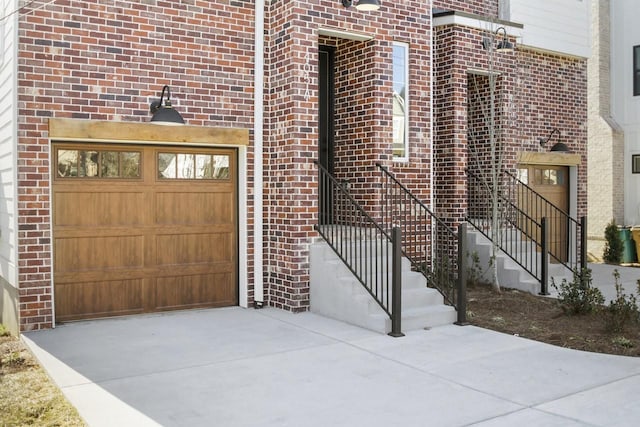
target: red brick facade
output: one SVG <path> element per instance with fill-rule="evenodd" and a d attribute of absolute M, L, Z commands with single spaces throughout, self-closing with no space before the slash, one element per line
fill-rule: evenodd
<path fill-rule="evenodd" d="M 355 196 L 375 210 L 376 200 L 369 194 L 376 161 L 387 164 L 413 188 L 419 188 L 428 201 L 430 155 L 428 142 L 430 134 L 430 14 L 426 2 L 409 1 L 393 6 L 388 6 L 375 13 L 361 13 L 354 8 L 344 9 L 338 1 L 323 1 L 313 3 L 313 7 L 300 7 L 281 2 L 273 2 L 269 11 L 268 67 L 266 76 L 270 84 L 266 101 L 269 131 L 266 144 L 270 160 L 265 167 L 267 184 L 265 202 L 269 210 L 266 241 L 265 267 L 268 280 L 268 298 L 271 305 L 293 311 L 307 310 L 309 306 L 309 285 L 308 244 L 316 235 L 313 227 L 317 220 L 317 169 L 313 162 L 318 157 L 318 71 L 318 49 L 320 45 L 334 46 L 335 50 L 335 172 L 338 179 L 350 179 Z M 391 53 L 394 40 L 411 44 L 411 131 L 410 135 L 411 155 L 409 163 L 393 164 L 391 147 L 392 133 L 391 110 Z M 318 36 L 317 27 L 329 27 L 373 35 L 373 40 L 363 42 Z"/>
<path fill-rule="evenodd" d="M 141 122 L 150 121 L 149 102 L 158 99 L 164 84 L 171 85 L 173 103 L 190 125 L 251 127 L 253 114 L 253 45 L 254 13 L 253 2 L 227 1 L 194 1 L 117 2 L 115 6 L 93 1 L 59 0 L 44 7 L 20 16 L 18 74 L 19 125 L 18 136 L 18 179 L 20 322 L 22 330 L 47 328 L 52 326 L 52 266 L 49 146 L 47 121 L 48 117 Z"/>
<path fill-rule="evenodd" d="M 432 28 L 431 1 L 386 2 L 379 12 L 361 12 L 343 7 L 338 0 L 313 0 L 304 4 L 267 0 L 265 13 L 264 134 L 264 299 L 267 304 L 295 312 L 309 309 L 309 242 L 318 235 L 313 229 L 318 217 L 317 167 L 313 163 L 318 156 L 318 48 L 323 45 L 335 47 L 335 171 L 338 178 L 351 180 L 354 195 L 375 211 L 378 201 L 371 190 L 379 179 L 373 165 L 383 163 L 428 206 L 435 191 L 435 211 L 455 223 L 466 217 L 466 168 L 468 164 L 468 109 L 469 69 L 488 69 L 487 54 L 481 47 L 482 34 L 478 30 L 457 26 Z M 137 122 L 150 121 L 149 106 L 166 83 L 171 86 L 173 103 L 190 125 L 254 128 L 254 2 L 237 0 L 116 2 L 114 7 L 92 1 L 61 0 L 20 17 L 18 78 L 19 116 L 18 166 L 20 319 L 22 331 L 51 327 L 53 320 L 49 144 L 47 122 L 48 117 Z M 499 108 L 504 129 L 503 139 L 509 166 L 513 168 L 516 151 L 538 151 L 538 138 L 557 126 L 574 152 L 583 154 L 584 161 L 579 170 L 579 214 L 586 213 L 586 61 L 521 50 L 497 59 Z M 391 60 L 393 41 L 409 44 L 409 161 L 393 162 L 392 148 Z M 486 11 L 486 1 L 443 1 L 433 1 L 434 7 L 497 17 L 497 0 Z M 253 144 L 247 150 L 248 237 L 249 261 L 253 252 Z M 372 35 L 371 41 L 355 41 L 318 35 L 319 27 Z M 252 303 L 254 274 L 251 262 L 248 267 L 247 296 Z"/>
<path fill-rule="evenodd" d="M 477 15 L 483 17 L 498 18 L 498 0 L 492 0 L 433 0 L 433 7 L 438 9 L 464 12 Z"/>
<path fill-rule="evenodd" d="M 435 28 L 435 59 L 434 63 L 435 103 L 435 212 L 454 223 L 464 218 L 468 210 L 465 167 L 479 173 L 488 171 L 491 160 L 486 118 L 489 113 L 489 78 L 486 73 L 491 70 L 497 74 L 495 85 L 495 119 L 496 139 L 502 152 L 504 169 L 514 172 L 516 166 L 518 153 L 548 151 L 550 147 L 542 149 L 538 139 L 548 136 L 552 128 L 559 129 L 562 141 L 569 146 L 571 152 L 582 156 L 582 163 L 578 168 L 577 217 L 586 215 L 586 107 L 587 103 L 586 60 L 565 57 L 532 51 L 522 47 L 512 52 L 485 51 L 481 43 L 487 33 L 461 26 L 448 25 Z"/>

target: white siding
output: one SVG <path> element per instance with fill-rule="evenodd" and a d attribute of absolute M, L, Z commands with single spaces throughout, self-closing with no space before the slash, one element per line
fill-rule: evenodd
<path fill-rule="evenodd" d="M 10 15 L 18 6 L 18 0 L 0 0 L 0 15 L 7 18 L 0 21 L 0 183 L 0 276 L 7 282 L 17 288 L 17 203 L 16 196 L 17 174 L 17 132 L 16 128 L 17 112 L 17 103 L 16 88 L 17 84 L 16 69 L 17 14 Z"/>
<path fill-rule="evenodd" d="M 640 125 L 640 96 L 633 96 L 633 46 L 640 45 L 640 2 L 636 0 L 616 0 L 611 2 L 611 45 L 612 67 L 611 80 L 612 88 L 612 102 L 611 111 L 617 122 L 624 126 Z"/>
<path fill-rule="evenodd" d="M 631 155 L 640 154 L 640 96 L 633 96 L 633 46 L 640 45 L 640 26 L 638 22 L 640 15 L 640 2 L 636 0 L 616 0 L 611 2 L 611 102 L 611 112 L 613 117 L 621 126 L 624 132 L 624 171 L 615 171 L 619 173 L 624 173 L 625 225 L 640 225 L 640 174 L 631 174 Z"/>
<path fill-rule="evenodd" d="M 590 56 L 590 40 L 589 36 L 590 24 L 590 0 L 502 0 L 501 5 L 501 18 L 524 25 L 522 32 L 522 44 L 533 48 L 586 58 Z"/>

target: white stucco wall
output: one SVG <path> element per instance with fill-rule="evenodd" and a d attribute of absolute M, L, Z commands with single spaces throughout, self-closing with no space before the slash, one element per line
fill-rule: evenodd
<path fill-rule="evenodd" d="M 17 144 L 16 115 L 17 111 L 15 87 L 17 83 L 16 74 L 16 34 L 17 14 L 0 21 L 0 101 L 0 155 L 0 276 L 13 285 L 17 285 L 16 264 L 17 239 L 16 202 L 16 150 Z M 17 6 L 18 0 L 2 0 L 2 16 L 9 15 Z"/>
<path fill-rule="evenodd" d="M 640 96 L 633 96 L 633 46 L 640 45 L 640 26 L 637 21 L 640 16 L 640 2 L 636 0 L 616 0 L 611 2 L 611 55 L 612 59 L 611 80 L 611 109 L 612 115 L 616 122 L 620 124 L 624 132 L 624 170 L 619 172 L 624 174 L 624 222 L 628 225 L 640 225 L 640 174 L 631 174 L 631 155 L 640 153 Z"/>
<path fill-rule="evenodd" d="M 590 55 L 589 33 L 590 29 L 590 0 L 501 0 L 500 7 L 501 19 L 523 24 L 522 37 L 520 43 L 533 48 L 586 58 Z"/>

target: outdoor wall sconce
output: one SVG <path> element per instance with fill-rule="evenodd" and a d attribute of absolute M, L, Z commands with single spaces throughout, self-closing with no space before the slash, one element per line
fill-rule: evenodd
<path fill-rule="evenodd" d="M 484 37 L 482 43 L 484 49 L 488 51 L 491 47 L 495 36 L 498 37 L 499 33 L 502 32 L 503 36 L 501 40 L 498 41 L 496 48 L 497 51 L 509 51 L 515 48 L 514 44 L 508 40 L 508 35 L 506 31 L 505 27 L 498 27 L 494 33 L 494 37 L 488 37 Z"/>
<path fill-rule="evenodd" d="M 342 0 L 343 6 L 347 8 L 353 5 L 355 6 L 357 10 L 362 11 L 376 11 L 380 8 L 380 4 L 379 0 Z"/>
<path fill-rule="evenodd" d="M 184 125 L 185 122 L 182 116 L 174 109 L 172 107 L 170 100 L 170 89 L 168 85 L 165 85 L 162 90 L 160 99 L 151 103 L 150 107 L 150 111 L 153 115 L 150 121 L 155 124 L 168 125 Z M 165 95 L 166 90 L 166 99 L 163 106 L 163 99 Z"/>
<path fill-rule="evenodd" d="M 546 140 L 545 138 L 539 138 L 539 144 L 543 147 L 549 142 L 554 135 L 556 135 L 558 139 L 558 142 L 553 145 L 550 151 L 559 152 L 568 152 L 569 150 L 567 145 L 559 141 L 561 134 L 557 128 L 553 128 Z"/>

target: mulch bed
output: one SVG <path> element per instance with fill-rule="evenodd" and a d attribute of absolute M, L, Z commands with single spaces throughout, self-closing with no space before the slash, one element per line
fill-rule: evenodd
<path fill-rule="evenodd" d="M 584 315 L 566 315 L 555 299 L 533 295 L 517 290 L 503 289 L 501 293 L 495 293 L 489 286 L 478 285 L 468 288 L 468 315 L 470 323 L 477 326 L 523 337 L 567 348 L 601 353 L 640 357 L 640 326 L 636 324 L 628 325 L 622 332 L 611 332 L 607 330 L 606 323 L 607 314 L 604 310 Z"/>

